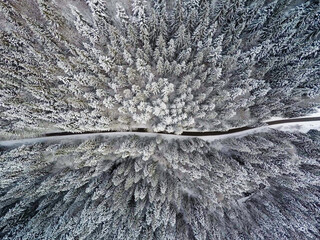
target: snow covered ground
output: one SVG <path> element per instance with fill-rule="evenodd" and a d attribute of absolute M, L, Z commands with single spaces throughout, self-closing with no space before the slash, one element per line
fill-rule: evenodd
<path fill-rule="evenodd" d="M 300 117 L 295 117 L 295 119 L 303 118 L 316 117 L 320 117 L 320 109 L 317 109 L 317 112 L 304 116 Z M 289 118 L 277 117 L 273 117 L 263 122 L 267 122 L 279 120 L 284 120 Z"/>
<path fill-rule="evenodd" d="M 277 130 L 293 132 L 297 131 L 300 132 L 305 133 L 312 129 L 315 129 L 320 131 L 320 121 L 313 121 L 315 122 L 310 122 L 294 123 L 290 123 L 275 125 L 268 127 L 270 128 L 277 129 Z"/>
<path fill-rule="evenodd" d="M 315 121 L 313 122 L 290 123 L 280 124 L 269 126 L 265 126 L 248 130 L 243 131 L 241 132 L 233 133 L 225 135 L 217 136 L 207 136 L 199 137 L 202 139 L 208 141 L 213 141 L 213 140 L 226 138 L 233 137 L 240 137 L 259 132 L 263 132 L 267 131 L 271 129 L 275 129 L 283 131 L 296 132 L 300 132 L 305 133 L 312 129 L 315 129 L 320 131 L 320 121 Z"/>

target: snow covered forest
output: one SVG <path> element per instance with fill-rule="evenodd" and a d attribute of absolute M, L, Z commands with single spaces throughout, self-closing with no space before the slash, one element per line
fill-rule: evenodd
<path fill-rule="evenodd" d="M 214 139 L 180 136 L 184 132 L 227 131 L 236 128 L 260 126 L 270 119 L 304 117 L 320 110 L 320 0 L 60 0 L 0 0 L 0 239 L 10 239 L 129 240 L 259 240 L 270 239 L 307 240 L 320 239 L 320 131 L 313 129 L 304 133 L 296 131 L 289 132 L 268 128 L 240 135 Z M 55 133 L 96 133 L 83 137 L 50 138 L 46 134 Z M 145 128 L 150 134 L 132 134 L 131 129 Z M 99 133 L 113 130 L 113 136 Z M 167 137 L 162 133 L 171 133 L 173 137 Z"/>
<path fill-rule="evenodd" d="M 306 115 L 320 106 L 319 67 L 319 29 L 320 19 L 319 1 L 273 0 L 232 0 L 222 1 L 197 0 L 173 1 L 155 0 L 151 1 L 139 0 L 128 1 L 84 0 L 73 1 L 61 0 L 30 0 L 18 1 L 0 1 L 0 85 L 0 109 L 1 139 L 40 135 L 50 129 L 76 132 L 106 130 L 125 130 L 135 126 L 143 126 L 154 132 L 162 131 L 176 133 L 189 129 L 206 130 L 226 130 L 233 127 L 253 125 L 272 116 L 293 117 Z"/>
<path fill-rule="evenodd" d="M 166 140 L 160 137 L 97 137 L 87 140 L 51 141 L 6 148 L 0 156 L 0 216 L 1 239 L 140 239 L 182 239 L 319 239 L 320 193 L 319 189 L 320 159 L 320 131 L 310 131 L 306 134 L 288 133 L 274 130 L 269 132 L 208 142 L 196 138 L 184 140 Z"/>

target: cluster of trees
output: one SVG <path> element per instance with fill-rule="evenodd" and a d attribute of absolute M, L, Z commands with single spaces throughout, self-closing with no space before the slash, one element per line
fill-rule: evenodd
<path fill-rule="evenodd" d="M 287 133 L 274 130 L 236 138 L 230 138 L 207 142 L 197 138 L 180 140 L 157 137 L 125 136 L 104 137 L 100 136 L 85 140 L 78 139 L 58 141 L 54 140 L 3 148 L 0 155 L 0 239 L 7 239 L 173 239 L 256 239 L 319 239 L 319 209 L 320 131 L 311 130 L 307 134 L 295 133 Z"/>
<path fill-rule="evenodd" d="M 97 0 L 67 1 L 29 0 L 23 1 L 7 0 L 0 3 L 0 139 L 34 136 L 57 130 L 76 132 L 116 130 L 144 127 L 154 132 L 180 133 L 184 130 L 226 130 L 230 128 L 256 124 L 271 117 L 294 117 L 306 115 L 320 106 L 320 27 L 320 5 L 318 0 L 151 0 Z M 96 136 L 89 139 L 52 140 L 9 147 L 0 146 L 0 239 L 184 239 L 320 239 L 319 225 L 320 205 L 319 181 L 320 161 L 320 132 L 313 130 L 305 134 L 271 130 L 263 133 L 206 142 L 196 138 L 182 138 L 168 139 L 153 135 L 146 137 L 132 135 Z"/>
<path fill-rule="evenodd" d="M 0 2 L 0 122 L 2 138 L 33 135 L 45 132 L 50 128 L 76 132 L 105 130 L 126 129 L 135 126 L 144 126 L 156 132 L 164 131 L 178 133 L 186 129 L 209 130 L 222 130 L 256 123 L 274 116 L 292 117 L 305 115 L 319 106 L 319 38 L 320 10 L 318 1 L 242 0 L 194 0 L 178 1 L 153 0 L 114 1 L 101 0 L 95 1 L 58 1 L 31 0 L 27 2 L 9 0 Z"/>

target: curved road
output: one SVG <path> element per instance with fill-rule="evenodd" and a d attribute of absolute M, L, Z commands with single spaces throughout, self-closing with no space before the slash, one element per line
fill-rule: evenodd
<path fill-rule="evenodd" d="M 256 127 L 246 127 L 234 128 L 227 131 L 206 131 L 204 132 L 186 131 L 179 135 L 186 136 L 210 136 L 225 135 L 244 131 L 260 127 L 260 126 Z M 299 118 L 289 119 L 277 120 L 265 122 L 263 124 L 268 126 L 282 124 L 289 123 L 310 122 L 316 121 L 320 121 L 320 117 L 307 117 L 305 118 Z M 58 132 L 45 134 L 45 137 L 62 136 L 72 135 L 87 134 L 106 133 L 119 132 L 117 131 L 93 131 L 89 132 L 76 133 L 68 132 Z M 147 128 L 136 128 L 136 129 L 129 131 L 126 132 L 130 133 L 134 133 L 149 132 Z M 156 132 L 159 134 L 175 135 L 177 134 L 172 133 L 160 132 Z M 121 131 L 121 132 L 125 132 L 126 131 Z"/>

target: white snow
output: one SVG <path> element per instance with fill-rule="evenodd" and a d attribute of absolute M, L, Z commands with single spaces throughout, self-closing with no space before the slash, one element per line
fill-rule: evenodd
<path fill-rule="evenodd" d="M 295 132 L 296 131 L 304 133 L 308 132 L 311 129 L 315 129 L 320 131 L 320 121 L 316 121 L 312 122 L 308 122 L 294 123 L 290 123 L 275 125 L 269 127 L 271 128 L 283 131 Z"/>
<path fill-rule="evenodd" d="M 150 133 L 128 132 L 110 132 L 110 133 L 78 134 L 62 136 L 45 137 L 37 138 L 31 138 L 15 140 L 4 141 L 0 141 L 0 146 L 8 147 L 13 146 L 26 144 L 30 144 L 49 141 L 71 140 L 78 139 L 88 139 L 93 138 L 99 136 L 111 136 L 118 137 L 122 136 L 135 135 L 143 137 L 155 137 L 159 135 L 166 139 L 187 138 L 191 138 L 192 136 L 169 135 L 164 134 Z"/>
<path fill-rule="evenodd" d="M 317 112 L 304 116 L 294 118 L 296 119 L 304 118 L 315 117 L 320 117 L 320 108 L 315 111 Z M 275 117 L 271 117 L 271 118 L 263 122 L 267 122 L 279 120 L 284 120 L 289 119 L 291 118 Z"/>
<path fill-rule="evenodd" d="M 288 118 L 278 117 L 271 117 L 271 118 L 265 121 L 262 122 L 267 122 L 281 120 L 287 119 Z"/>

